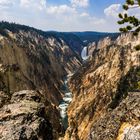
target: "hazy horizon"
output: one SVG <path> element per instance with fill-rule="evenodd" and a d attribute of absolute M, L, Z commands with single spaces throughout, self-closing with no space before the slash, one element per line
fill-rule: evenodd
<path fill-rule="evenodd" d="M 0 0 L 0 10 L 1 14 L 0 21 L 4 21 L 13 22 L 24 25 L 27 25 L 45 31 L 71 32 L 96 31 L 94 32 L 118 32 L 119 30 L 119 25 L 117 24 L 118 18 L 118 13 L 123 11 L 122 8 L 122 4 L 126 1 L 124 0 L 107 0 L 105 1 L 99 0 L 98 1 L 92 0 L 42 0 Z M 132 14 L 137 13 L 137 16 L 140 16 L 140 12 L 137 8 L 129 11 L 129 14 Z"/>

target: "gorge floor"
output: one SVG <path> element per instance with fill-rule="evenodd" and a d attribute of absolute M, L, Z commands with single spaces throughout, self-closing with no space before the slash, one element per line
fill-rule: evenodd
<path fill-rule="evenodd" d="M 69 75 L 68 75 L 64 81 L 64 94 L 63 99 L 60 103 L 59 106 L 61 119 L 62 127 L 63 125 L 65 132 L 68 127 L 68 120 L 67 109 L 72 100 L 72 92 L 71 94 L 69 87 L 68 86 L 68 82 L 69 78 L 73 75 L 71 74 Z"/>

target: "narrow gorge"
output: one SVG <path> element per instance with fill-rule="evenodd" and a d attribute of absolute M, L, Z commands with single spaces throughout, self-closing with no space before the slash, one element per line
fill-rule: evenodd
<path fill-rule="evenodd" d="M 63 127 L 64 125 L 64 127 L 65 132 L 68 127 L 68 118 L 67 111 L 68 107 L 72 100 L 72 94 L 69 89 L 68 85 L 68 81 L 69 79 L 72 75 L 73 74 L 69 74 L 69 76 L 68 74 L 64 81 L 63 91 L 64 93 L 62 100 L 59 105 L 60 111 L 61 120 Z"/>
<path fill-rule="evenodd" d="M 0 109 L 0 139 L 3 140 L 140 140 L 140 110 L 140 39 L 140 34 L 134 37 L 132 33 L 121 34 L 117 33 L 78 32 L 47 32 L 26 26 L 12 23 L 2 22 L 0 24 Z"/>

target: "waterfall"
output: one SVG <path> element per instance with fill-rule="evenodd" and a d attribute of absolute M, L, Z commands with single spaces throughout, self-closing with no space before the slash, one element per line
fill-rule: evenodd
<path fill-rule="evenodd" d="M 81 56 L 83 60 L 84 60 L 88 59 L 88 55 L 87 52 L 88 54 L 87 49 L 89 48 L 85 47 L 84 47 L 81 53 Z"/>

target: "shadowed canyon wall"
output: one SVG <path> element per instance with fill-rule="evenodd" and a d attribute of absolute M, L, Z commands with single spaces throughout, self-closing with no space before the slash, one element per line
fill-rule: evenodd
<path fill-rule="evenodd" d="M 60 116 L 58 108 L 59 103 L 62 99 L 63 92 L 62 91 L 64 82 L 63 80 L 66 75 L 78 68 L 81 64 L 80 59 L 70 47 L 61 39 L 57 39 L 51 36 L 47 38 L 40 33 L 41 32 L 31 28 L 18 25 L 18 29 L 15 25 L 8 24 L 4 29 L 1 29 L 0 42 L 0 105 L 1 109 L 0 118 L 0 139 L 6 140 L 25 139 L 40 139 L 47 140 L 58 139 L 58 137 L 64 133 L 63 128 L 60 122 Z"/>

